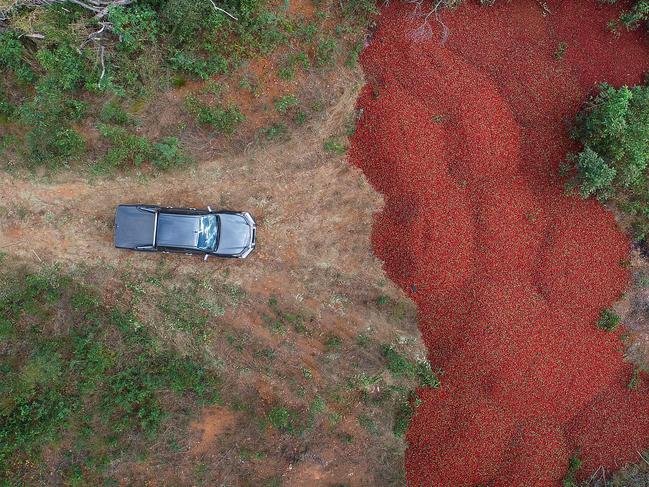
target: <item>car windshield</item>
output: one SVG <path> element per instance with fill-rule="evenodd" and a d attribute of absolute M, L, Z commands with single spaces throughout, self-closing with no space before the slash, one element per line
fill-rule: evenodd
<path fill-rule="evenodd" d="M 216 247 L 218 234 L 218 221 L 216 215 L 208 215 L 200 217 L 199 222 L 197 248 L 201 250 L 214 251 Z"/>

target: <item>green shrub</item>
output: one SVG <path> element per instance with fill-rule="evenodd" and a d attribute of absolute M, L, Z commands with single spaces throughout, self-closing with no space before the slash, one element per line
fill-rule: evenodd
<path fill-rule="evenodd" d="M 30 66 L 22 60 L 26 51 L 15 33 L 9 32 L 0 33 L 0 68 L 4 71 L 10 71 L 14 73 L 18 81 L 23 84 L 31 83 L 35 80 L 35 76 Z"/>
<path fill-rule="evenodd" d="M 181 148 L 179 139 L 175 137 L 165 137 L 153 144 L 153 155 L 151 159 L 152 164 L 159 169 L 163 170 L 167 170 L 177 166 L 191 162 L 191 158 L 184 154 L 184 150 Z"/>
<path fill-rule="evenodd" d="M 274 101 L 274 105 L 277 112 L 281 114 L 285 114 L 290 108 L 295 106 L 298 104 L 298 100 L 296 96 L 291 94 L 292 95 L 286 95 L 279 98 Z"/>
<path fill-rule="evenodd" d="M 103 105 L 99 118 L 102 123 L 110 123 L 118 125 L 129 125 L 133 123 L 133 120 L 117 99 L 111 99 Z"/>
<path fill-rule="evenodd" d="M 330 352 L 339 351 L 342 345 L 342 339 L 336 335 L 330 332 L 327 335 L 325 339 L 325 345 L 326 349 Z"/>
<path fill-rule="evenodd" d="M 568 46 L 569 45 L 565 42 L 560 42 L 557 47 L 554 53 L 553 54 L 554 59 L 559 60 L 557 61 L 562 60 L 565 56 Z"/>
<path fill-rule="evenodd" d="M 634 367 L 631 377 L 627 385 L 627 389 L 631 391 L 636 390 L 639 384 L 641 379 L 640 376 L 640 370 L 638 367 Z"/>
<path fill-rule="evenodd" d="M 398 438 L 404 438 L 416 409 L 419 405 L 421 401 L 414 392 L 409 393 L 409 394 L 402 396 L 398 399 L 394 413 L 393 432 Z"/>
<path fill-rule="evenodd" d="M 100 125 L 99 130 L 102 136 L 106 138 L 110 142 L 110 146 L 104 157 L 104 163 L 110 167 L 119 168 L 129 165 L 139 166 L 145 162 L 151 160 L 153 153 L 153 147 L 150 141 L 144 137 L 138 136 L 131 133 L 125 128 L 105 125 Z"/>
<path fill-rule="evenodd" d="M 305 52 L 301 52 L 297 54 L 290 54 L 287 59 L 285 63 L 280 67 L 279 72 L 279 78 L 286 80 L 292 80 L 295 76 L 297 67 L 300 67 L 305 70 L 309 69 L 310 63 L 308 56 Z"/>
<path fill-rule="evenodd" d="M 418 360 L 414 362 L 410 360 L 399 352 L 391 345 L 383 345 L 381 348 L 382 355 L 386 362 L 385 366 L 390 373 L 396 377 L 401 377 L 413 379 L 418 379 L 418 387 L 431 387 L 436 388 L 441 385 L 440 380 L 432 369 L 430 363 L 426 360 Z"/>
<path fill-rule="evenodd" d="M 194 53 L 183 51 L 176 51 L 169 60 L 170 65 L 176 70 L 187 73 L 205 80 L 215 75 L 225 73 L 228 69 L 228 62 L 224 57 L 218 54 L 214 54 L 205 59 L 201 58 Z"/>
<path fill-rule="evenodd" d="M 621 321 L 621 317 L 616 314 L 613 310 L 609 309 L 602 310 L 602 312 L 598 321 L 597 326 L 602 329 L 611 332 L 615 330 L 619 325 Z"/>
<path fill-rule="evenodd" d="M 331 137 L 324 142 L 323 147 L 325 151 L 330 152 L 341 155 L 346 153 L 347 149 L 346 145 L 342 142 L 341 142 L 339 138 L 335 137 Z"/>
<path fill-rule="evenodd" d="M 282 407 L 275 407 L 269 412 L 268 416 L 268 420 L 273 427 L 278 430 L 283 431 L 289 431 L 293 430 L 293 424 L 294 414 L 286 408 Z"/>
<path fill-rule="evenodd" d="M 379 435 L 379 430 L 378 426 L 372 417 L 366 414 L 360 414 L 357 419 L 360 426 L 364 429 L 369 433 L 375 436 Z"/>
<path fill-rule="evenodd" d="M 264 55 L 270 53 L 279 45 L 285 42 L 287 38 L 284 28 L 286 24 L 286 17 L 267 10 L 262 10 L 243 27 L 248 27 L 240 34 L 243 44 L 249 46 L 249 50 L 253 51 L 257 51 Z"/>
<path fill-rule="evenodd" d="M 215 11 L 209 2 L 204 2 L 192 0 L 167 0 L 163 4 L 160 10 L 160 16 L 168 32 L 174 45 L 194 45 L 202 36 L 203 32 L 219 30 L 228 26 L 229 21 L 224 14 Z"/>
<path fill-rule="evenodd" d="M 386 362 L 386 367 L 392 375 L 402 377 L 415 377 L 415 367 L 408 359 L 398 352 L 396 350 L 392 345 L 383 345 L 381 348 L 381 352 Z"/>
<path fill-rule="evenodd" d="M 628 10 L 622 13 L 619 20 L 629 29 L 635 29 L 644 23 L 646 24 L 649 20 L 649 0 L 639 0 Z"/>
<path fill-rule="evenodd" d="M 576 477 L 578 472 L 581 468 L 582 462 L 577 455 L 573 455 L 570 459 L 567 473 L 562 483 L 564 487 L 578 487 L 579 483 L 577 482 Z"/>
<path fill-rule="evenodd" d="M 42 49 L 37 52 L 36 57 L 42 67 L 45 71 L 45 76 L 41 81 L 37 89 L 42 92 L 48 90 L 55 90 L 71 91 L 80 88 L 89 77 L 85 64 L 85 60 L 78 50 L 68 45 L 62 45 L 53 50 L 47 49 Z"/>
<path fill-rule="evenodd" d="M 287 138 L 288 134 L 288 128 L 285 124 L 281 123 L 277 123 L 267 127 L 260 129 L 260 134 L 264 136 L 267 140 L 272 141 L 281 140 Z"/>
<path fill-rule="evenodd" d="M 103 162 L 106 166 L 114 168 L 123 168 L 129 164 L 137 167 L 146 162 L 150 163 L 159 169 L 166 170 L 191 161 L 183 152 L 178 139 L 174 137 L 166 137 L 157 142 L 152 142 L 145 137 L 139 136 L 130 132 L 124 127 L 111 126 L 101 124 L 99 128 L 101 135 L 109 141 L 110 145 L 104 157 Z"/>
<path fill-rule="evenodd" d="M 343 13 L 347 16 L 351 16 L 357 18 L 361 24 L 365 24 L 372 16 L 378 14 L 378 10 L 376 2 L 369 0 L 348 0 L 344 5 Z"/>
<path fill-rule="evenodd" d="M 4 70 L 10 70 L 14 71 L 18 69 L 22 66 L 23 47 L 18 38 L 16 33 L 10 32 L 3 32 L 0 38 L 0 66 L 2 66 Z"/>
<path fill-rule="evenodd" d="M 56 47 L 40 49 L 35 55 L 41 74 L 40 78 L 34 78 L 36 83 L 33 96 L 11 112 L 16 122 L 24 128 L 24 155 L 34 164 L 56 166 L 77 158 L 85 152 L 85 139 L 71 127 L 71 122 L 82 120 L 85 115 L 87 104 L 75 98 L 73 93 L 85 85 L 92 77 L 86 70 L 85 57 L 75 49 L 66 44 L 62 44 Z M 18 50 L 15 46 L 9 51 L 13 54 L 4 53 L 5 60 L 16 69 L 18 62 L 27 64 L 18 60 Z M 13 45 L 10 36 L 8 43 Z M 8 41 L 3 38 L 2 44 Z"/>
<path fill-rule="evenodd" d="M 345 63 L 346 66 L 351 68 L 355 67 L 358 63 L 360 55 L 364 47 L 364 41 L 359 41 L 354 43 L 350 49 Z"/>
<path fill-rule="evenodd" d="M 232 105 L 225 107 L 219 104 L 212 106 L 205 104 L 195 97 L 189 96 L 186 100 L 186 105 L 190 113 L 194 115 L 199 124 L 211 126 L 217 131 L 223 134 L 229 135 L 233 134 L 241 123 L 245 120 L 245 116 L 241 113 L 238 107 Z"/>
<path fill-rule="evenodd" d="M 108 10 L 108 20 L 112 23 L 114 32 L 119 38 L 119 48 L 130 53 L 144 49 L 145 45 L 149 43 L 155 43 L 160 29 L 158 18 L 158 14 L 149 6 L 145 4 L 138 4 L 131 6 L 111 5 Z"/>
<path fill-rule="evenodd" d="M 603 83 L 600 88 L 600 92 L 577 116 L 573 137 L 583 145 L 581 153 L 569 155 L 569 160 L 576 173 L 569 183 L 569 188 L 575 188 L 582 197 L 595 196 L 602 200 L 611 199 L 632 216 L 633 224 L 640 236 L 645 233 L 649 220 L 649 180 L 647 172 L 647 165 L 649 161 L 649 86 L 624 87 L 617 89 Z"/>
<path fill-rule="evenodd" d="M 441 383 L 437 375 L 432 369 L 430 363 L 426 360 L 418 360 L 416 364 L 416 374 L 419 380 L 419 387 L 427 387 L 436 388 L 440 387 Z"/>
<path fill-rule="evenodd" d="M 321 40 L 316 47 L 315 58 L 316 65 L 320 67 L 329 66 L 333 63 L 336 54 L 338 49 L 338 45 L 335 39 L 331 38 L 326 38 L 328 39 Z"/>
<path fill-rule="evenodd" d="M 15 108 L 9 101 L 7 97 L 6 91 L 0 83 L 0 123 L 7 123 L 14 114 Z"/>

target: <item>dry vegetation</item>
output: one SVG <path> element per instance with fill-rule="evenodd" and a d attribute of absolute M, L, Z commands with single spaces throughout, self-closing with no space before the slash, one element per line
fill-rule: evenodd
<path fill-rule="evenodd" d="M 382 203 L 358 170 L 351 168 L 340 154 L 325 150 L 325 142 L 334 138 L 343 146 L 355 116 L 353 106 L 361 81 L 358 70 L 344 70 L 333 77 L 326 88 L 329 99 L 336 100 L 303 125 L 290 131 L 282 143 L 266 142 L 234 147 L 225 155 L 174 173 L 125 175 L 91 180 L 66 172 L 26 178 L 3 174 L 0 186 L 1 248 L 7 263 L 25 262 L 37 272 L 58 262 L 62 271 L 97 291 L 105 308 L 133 312 L 137 319 L 160 344 L 196 361 L 218 376 L 220 401 L 199 411 L 179 415 L 177 403 L 170 403 L 177 420 L 162 425 L 153 445 L 147 442 L 113 459 L 100 476 L 123 483 L 148 484 L 214 485 L 217 480 L 226 485 L 388 485 L 402 483 L 403 434 L 425 357 L 416 326 L 414 306 L 385 278 L 379 262 L 372 256 L 369 239 L 373 214 Z M 259 222 L 259 249 L 245 262 L 209 260 L 180 256 L 151 256 L 112 249 L 112 218 L 115 204 L 138 201 L 176 205 L 250 209 Z M 65 434 L 61 442 L 47 448 L 35 465 L 14 465 L 14 474 L 46 484 L 64 482 L 70 465 L 61 461 L 62 446 L 76 447 Z M 81 448 L 75 459 L 83 479 L 97 479 Z M 320 80 L 303 88 L 319 96 L 325 92 Z"/>

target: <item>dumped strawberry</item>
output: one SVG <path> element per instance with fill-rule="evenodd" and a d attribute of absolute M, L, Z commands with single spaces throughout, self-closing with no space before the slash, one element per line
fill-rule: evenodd
<path fill-rule="evenodd" d="M 451 35 L 445 43 L 435 21 L 429 38 L 413 35 L 423 20 L 412 16 L 413 6 L 396 2 L 383 8 L 376 36 L 361 58 L 369 82 L 357 103 L 364 112 L 352 142 L 351 161 L 363 169 L 373 186 L 385 195 L 385 209 L 375 218 L 373 245 L 389 276 L 411 295 L 419 307 L 421 332 L 432 364 L 445 370 L 442 389 L 420 391 L 422 402 L 409 429 L 406 465 L 409 486 L 557 486 L 567 471 L 570 457 L 578 453 L 583 462 L 582 478 L 602 466 L 610 470 L 637 459 L 637 452 L 649 448 L 649 387 L 642 385 L 631 392 L 627 387 L 633 367 L 623 361 L 619 336 L 595 328 L 599 313 L 618 298 L 627 284 L 628 272 L 621 264 L 629 250 L 629 241 L 617 228 L 613 216 L 596 202 L 566 196 L 558 167 L 572 146 L 566 125 L 600 81 L 615 85 L 638 84 L 649 67 L 649 49 L 640 32 L 615 34 L 606 30 L 607 22 L 619 15 L 619 9 L 588 0 L 564 2 L 503 1 L 488 9 L 468 1 L 455 12 L 442 14 Z M 554 54 L 563 43 L 561 57 Z"/>

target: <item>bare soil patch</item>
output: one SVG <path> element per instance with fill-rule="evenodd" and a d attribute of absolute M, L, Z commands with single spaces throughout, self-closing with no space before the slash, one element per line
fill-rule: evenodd
<path fill-rule="evenodd" d="M 142 458 L 131 458 L 111 465 L 108 474 L 123 484 L 152 485 L 213 485 L 216 481 L 234 485 L 262 485 L 278 481 L 286 485 L 391 485 L 402 480 L 404 441 L 391 433 L 394 420 L 390 390 L 401 382 L 390 378 L 379 350 L 380 344 L 395 344 L 411 359 L 424 357 L 412 303 L 386 279 L 379 261 L 372 255 L 369 238 L 373 216 L 383 203 L 357 168 L 351 167 L 343 157 L 323 151 L 324 139 L 345 134 L 362 80 L 358 71 L 333 77 L 328 88 L 334 102 L 281 143 L 252 144 L 244 150 L 232 149 L 218 157 L 172 173 L 153 175 L 147 173 L 92 179 L 69 172 L 36 178 L 5 174 L 0 175 L 0 249 L 9 259 L 31 262 L 36 268 L 57 263 L 100 290 L 106 303 L 118 308 L 132 302 L 139 318 L 161 342 L 210 364 L 222 376 L 223 404 L 188 422 L 181 421 L 160 436 L 159 445 Z M 258 248 L 246 261 L 152 255 L 120 251 L 112 247 L 113 212 L 117 203 L 140 203 L 250 210 L 258 222 Z M 183 303 L 198 300 L 208 325 L 198 330 L 182 329 L 195 315 L 184 316 Z M 275 407 L 290 410 L 296 430 L 277 430 L 267 419 Z M 379 386 L 367 393 L 354 383 L 376 376 Z"/>

